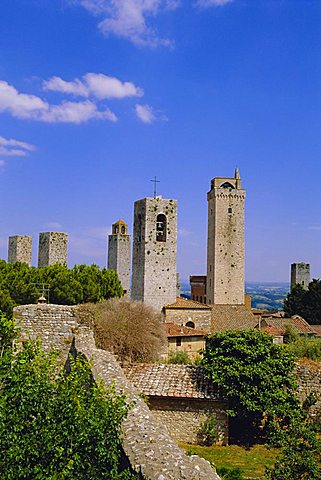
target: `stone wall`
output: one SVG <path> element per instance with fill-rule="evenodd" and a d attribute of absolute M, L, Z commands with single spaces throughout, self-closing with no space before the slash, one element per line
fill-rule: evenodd
<path fill-rule="evenodd" d="M 298 386 L 299 394 L 301 401 L 304 401 L 310 394 L 314 394 L 317 399 L 317 403 L 312 407 L 311 411 L 312 415 L 317 413 L 321 414 L 321 362 L 310 362 L 312 363 L 304 362 L 299 362 L 296 367 L 296 374 Z"/>
<path fill-rule="evenodd" d="M 68 237 L 67 233 L 59 232 L 43 232 L 39 234 L 38 266 L 38 267 L 42 267 L 55 264 L 67 264 L 67 249 Z"/>
<path fill-rule="evenodd" d="M 202 422 L 210 415 L 215 415 L 219 431 L 218 444 L 225 445 L 228 443 L 228 418 L 226 412 L 227 404 L 222 402 L 200 399 L 193 399 L 154 397 L 149 397 L 149 406 L 154 415 L 167 430 L 173 439 L 179 442 L 192 443 L 197 443 L 199 439 L 200 430 Z"/>
<path fill-rule="evenodd" d="M 130 271 L 131 267 L 130 262 L 130 254 L 131 244 L 129 235 L 119 234 L 112 234 L 108 236 L 108 269 L 116 271 L 122 284 L 124 294 L 130 296 Z"/>
<path fill-rule="evenodd" d="M 152 306 L 159 311 L 167 304 L 174 303 L 176 299 L 176 274 L 177 230 L 177 201 L 170 199 L 164 199 L 160 197 L 154 198 L 146 198 L 135 202 L 134 211 L 133 250 L 132 277 L 132 297 L 134 300 L 143 301 Z M 166 226 L 164 230 L 164 237 L 157 235 L 157 219 L 160 214 L 166 219 Z M 161 237 L 163 240 L 159 241 Z"/>
<path fill-rule="evenodd" d="M 192 321 L 195 325 L 195 329 L 199 330 L 203 330 L 209 332 L 211 331 L 211 321 L 212 313 L 211 309 L 189 309 L 171 308 L 169 307 L 164 309 L 165 321 L 168 323 L 174 323 L 178 325 L 183 325 L 185 326 L 187 322 Z"/>
<path fill-rule="evenodd" d="M 211 182 L 211 189 L 208 193 L 208 240 L 207 263 L 207 281 L 206 292 L 208 304 L 220 304 L 237 305 L 244 304 L 244 216 L 245 190 L 241 188 L 241 180 L 238 178 L 214 178 Z"/>
<path fill-rule="evenodd" d="M 213 480 L 220 480 L 214 469 L 207 461 L 196 456 L 188 457 L 168 434 L 161 422 L 154 416 L 131 383 L 127 380 L 119 364 L 111 353 L 96 348 L 92 332 L 89 328 L 78 325 L 76 318 L 76 307 L 49 305 L 27 305 L 14 308 L 14 315 L 22 331 L 22 339 L 38 337 L 42 342 L 45 349 L 58 348 L 62 353 L 62 360 L 67 361 L 69 351 L 75 356 L 80 354 L 86 357 L 91 363 L 94 379 L 101 379 L 107 388 L 114 383 L 117 392 L 126 394 L 128 402 L 134 402 L 134 406 L 130 411 L 122 426 L 123 436 L 123 448 L 131 466 L 135 471 L 140 472 L 143 479 L 150 480 L 190 480 L 194 479 Z"/>
<path fill-rule="evenodd" d="M 32 260 L 32 237 L 25 235 L 17 235 L 13 236 L 10 236 L 8 242 L 8 263 L 20 262 L 25 263 L 31 266 Z"/>

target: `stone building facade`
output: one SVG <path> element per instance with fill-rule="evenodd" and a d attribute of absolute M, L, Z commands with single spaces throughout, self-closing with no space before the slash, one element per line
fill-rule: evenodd
<path fill-rule="evenodd" d="M 131 250 L 130 236 L 128 233 L 128 225 L 123 220 L 119 220 L 114 224 L 112 226 L 112 233 L 108 237 L 108 260 L 107 265 L 108 269 L 114 270 L 118 275 L 123 287 L 124 293 L 126 296 L 130 294 L 130 263 L 131 259 L 130 248 Z"/>
<path fill-rule="evenodd" d="M 31 266 L 32 262 L 32 237 L 25 235 L 16 235 L 14 236 L 10 236 L 8 242 L 8 263 L 20 262 L 25 263 Z"/>
<path fill-rule="evenodd" d="M 67 254 L 68 234 L 61 232 L 43 232 L 39 234 L 38 266 L 38 268 L 55 264 L 67 264 Z"/>
<path fill-rule="evenodd" d="M 143 301 L 152 306 L 159 311 L 167 304 L 175 302 L 176 296 L 176 287 L 177 279 L 176 275 L 177 231 L 177 201 L 172 199 L 164 199 L 160 197 L 154 198 L 146 198 L 135 202 L 134 211 L 133 246 L 132 275 L 132 289 L 131 296 L 133 300 Z"/>
<path fill-rule="evenodd" d="M 301 262 L 299 263 L 292 263 L 291 266 L 291 290 L 298 284 L 302 286 L 302 288 L 307 289 L 309 285 L 310 281 L 310 264 L 309 264 Z"/>
<path fill-rule="evenodd" d="M 205 331 L 208 333 L 211 332 L 211 325 L 212 311 L 210 306 L 194 301 L 181 298 L 177 298 L 175 302 L 164 306 L 163 313 L 166 323 L 173 323 L 179 326 L 185 326 Z"/>
<path fill-rule="evenodd" d="M 238 169 L 236 169 L 234 178 L 226 178 L 216 177 L 211 182 L 211 190 L 207 193 L 208 203 L 208 233 L 207 256 L 207 281 L 206 292 L 208 304 L 216 304 L 239 305 L 244 304 L 244 208 L 246 191 L 242 188 Z"/>
<path fill-rule="evenodd" d="M 193 361 L 198 358 L 201 350 L 205 350 L 205 336 L 207 332 L 190 327 L 182 326 L 172 323 L 164 323 L 167 338 L 167 342 L 166 349 L 161 356 L 161 360 L 167 360 L 169 355 L 178 352 L 186 352 L 189 358 Z"/>

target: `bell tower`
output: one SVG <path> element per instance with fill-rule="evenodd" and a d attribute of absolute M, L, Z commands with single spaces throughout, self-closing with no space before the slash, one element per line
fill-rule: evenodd
<path fill-rule="evenodd" d="M 246 192 L 242 187 L 241 178 L 236 167 L 234 178 L 215 177 L 211 182 L 211 188 L 207 195 L 208 203 L 208 232 L 207 255 L 207 283 L 206 288 L 208 304 L 220 304 L 237 305 L 244 304 L 244 208 Z"/>
<path fill-rule="evenodd" d="M 108 269 L 116 271 L 122 284 L 125 296 L 129 296 L 130 292 L 130 236 L 128 233 L 128 225 L 123 220 L 119 220 L 112 225 L 112 234 L 108 236 Z"/>

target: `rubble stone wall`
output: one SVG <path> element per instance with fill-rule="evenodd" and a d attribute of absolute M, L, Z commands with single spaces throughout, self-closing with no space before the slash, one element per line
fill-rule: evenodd
<path fill-rule="evenodd" d="M 14 315 L 21 329 L 21 339 L 32 338 L 39 338 L 42 342 L 45 349 L 58 348 L 62 353 L 63 360 L 67 361 L 69 351 L 75 355 L 80 354 L 86 357 L 91 363 L 94 378 L 102 380 L 107 388 L 114 383 L 117 393 L 125 393 L 128 401 L 135 403 L 122 425 L 123 439 L 123 448 L 132 468 L 141 474 L 142 478 L 146 480 L 190 480 L 194 479 L 213 480 L 221 480 L 207 461 L 196 456 L 188 457 L 169 435 L 163 425 L 153 414 L 133 386 L 126 378 L 122 369 L 116 359 L 111 353 L 96 348 L 93 333 L 88 327 L 78 325 L 76 318 L 76 307 L 49 305 L 28 305 L 15 308 Z"/>

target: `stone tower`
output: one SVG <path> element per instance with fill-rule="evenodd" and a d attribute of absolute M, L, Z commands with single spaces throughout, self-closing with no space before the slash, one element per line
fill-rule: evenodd
<path fill-rule="evenodd" d="M 123 220 L 119 220 L 112 225 L 112 234 L 108 236 L 108 269 L 114 270 L 118 275 L 124 291 L 124 295 L 129 295 L 130 291 L 130 236 L 128 233 L 128 225 Z"/>
<path fill-rule="evenodd" d="M 308 288 L 310 281 L 310 264 L 307 264 L 302 262 L 300 263 L 292 263 L 291 266 L 291 291 L 296 284 L 300 284 L 304 289 L 308 289 Z"/>
<path fill-rule="evenodd" d="M 160 311 L 164 305 L 176 302 L 176 286 L 177 282 L 176 271 L 177 231 L 177 200 L 165 199 L 159 196 L 154 198 L 146 198 L 135 202 L 134 211 L 133 248 L 132 279 L 132 299 L 136 300 L 143 301 Z"/>
<path fill-rule="evenodd" d="M 236 168 L 234 178 L 225 178 L 217 177 L 211 180 L 211 190 L 207 193 L 208 203 L 208 235 L 207 258 L 207 282 L 206 286 L 207 298 L 207 303 L 212 304 L 222 304 L 237 305 L 244 304 L 244 215 L 245 191 L 241 186 L 241 180 L 238 170 Z"/>
<path fill-rule="evenodd" d="M 9 236 L 8 247 L 8 263 L 20 262 L 25 263 L 31 266 L 32 260 L 32 237 L 24 235 Z"/>
<path fill-rule="evenodd" d="M 66 233 L 58 232 L 44 232 L 39 234 L 38 268 L 42 267 L 55 264 L 67 264 L 67 248 L 68 236 Z"/>

